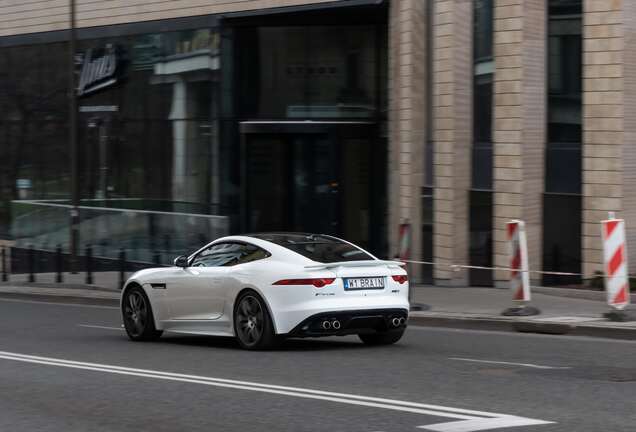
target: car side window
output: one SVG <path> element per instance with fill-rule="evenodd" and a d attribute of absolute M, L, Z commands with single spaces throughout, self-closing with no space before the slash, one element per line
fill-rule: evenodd
<path fill-rule="evenodd" d="M 214 267 L 235 265 L 241 256 L 241 245 L 234 243 L 221 243 L 210 246 L 198 253 L 192 261 L 190 265 L 192 267 Z"/>
<path fill-rule="evenodd" d="M 256 246 L 249 244 L 242 244 L 242 254 L 238 264 L 241 264 L 255 261 L 269 257 L 270 255 L 268 252 Z"/>
<path fill-rule="evenodd" d="M 195 256 L 190 265 L 192 267 L 209 267 L 232 266 L 249 262 L 268 257 L 270 254 L 262 249 L 250 244 L 234 243 L 218 243 L 203 250 Z"/>

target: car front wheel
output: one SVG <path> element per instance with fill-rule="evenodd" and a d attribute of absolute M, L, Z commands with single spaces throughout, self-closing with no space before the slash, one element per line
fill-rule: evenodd
<path fill-rule="evenodd" d="M 154 317 L 150 303 L 144 291 L 140 287 L 136 286 L 127 290 L 122 301 L 122 309 L 124 326 L 129 338 L 135 341 L 151 341 L 159 338 L 163 332 L 155 328 Z"/>

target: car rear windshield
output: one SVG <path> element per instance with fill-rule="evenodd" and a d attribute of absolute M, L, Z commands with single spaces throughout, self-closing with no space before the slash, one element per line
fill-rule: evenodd
<path fill-rule="evenodd" d="M 371 255 L 360 249 L 338 239 L 329 236 L 308 234 L 258 234 L 253 236 L 277 244 L 317 262 L 326 263 L 349 261 L 370 260 L 374 259 Z"/>

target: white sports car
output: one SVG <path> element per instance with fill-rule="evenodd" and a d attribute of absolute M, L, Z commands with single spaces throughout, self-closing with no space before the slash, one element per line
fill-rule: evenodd
<path fill-rule="evenodd" d="M 207 335 L 235 336 L 242 347 L 249 349 L 270 349 L 286 337 L 313 337 L 356 334 L 367 344 L 391 344 L 397 342 L 405 331 L 409 308 L 407 275 L 400 262 L 380 260 L 364 250 L 342 239 L 325 235 L 290 233 L 264 233 L 220 238 L 203 247 L 191 255 L 176 258 L 174 267 L 145 269 L 132 275 L 122 290 L 121 307 L 125 329 L 132 340 L 151 340 L 159 338 L 163 331 Z"/>

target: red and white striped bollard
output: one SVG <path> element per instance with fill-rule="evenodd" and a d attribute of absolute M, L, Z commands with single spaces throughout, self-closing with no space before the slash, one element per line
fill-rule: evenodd
<path fill-rule="evenodd" d="M 531 301 L 529 271 L 526 234 L 524 221 L 518 220 L 511 220 L 507 225 L 507 236 L 509 247 L 510 286 L 512 293 L 512 300 L 517 304 L 513 307 L 505 310 L 502 314 L 506 316 L 522 316 L 535 315 L 541 312 L 537 309 L 526 304 Z"/>
<path fill-rule="evenodd" d="M 627 307 L 630 302 L 629 285 L 625 231 L 625 223 L 623 219 L 610 219 L 601 221 L 602 229 L 604 273 L 605 275 L 605 284 L 608 305 L 615 310 L 621 311 Z"/>

